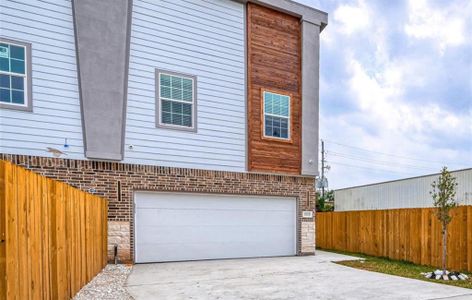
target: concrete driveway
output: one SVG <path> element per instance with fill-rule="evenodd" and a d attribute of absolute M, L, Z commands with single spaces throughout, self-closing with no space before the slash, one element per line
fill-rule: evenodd
<path fill-rule="evenodd" d="M 414 300 L 431 299 L 442 299 L 459 300 L 472 299 L 472 290 L 360 270 L 338 265 L 331 262 L 336 260 L 357 259 L 352 257 L 319 251 L 316 256 L 242 259 L 146 264 L 135 265 L 127 282 L 127 288 L 129 292 L 136 300 L 145 299 L 203 299 L 207 300 L 218 299 L 224 300 L 241 299 L 294 299 L 298 300 L 307 299 L 377 299 L 410 299 Z"/>

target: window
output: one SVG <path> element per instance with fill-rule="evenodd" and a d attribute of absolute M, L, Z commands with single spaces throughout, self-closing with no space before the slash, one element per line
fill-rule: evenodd
<path fill-rule="evenodd" d="M 172 72 L 157 71 L 158 105 L 157 113 L 158 115 L 157 122 L 158 126 L 163 127 L 187 130 L 195 130 L 196 108 L 196 77 L 194 76 L 184 75 Z"/>
<path fill-rule="evenodd" d="M 27 44 L 0 38 L 0 107 L 24 110 L 31 110 L 31 70 L 30 65 L 31 61 L 30 54 L 31 53 L 29 44 Z"/>
<path fill-rule="evenodd" d="M 264 137 L 274 138 L 284 140 L 290 140 L 290 96 L 286 95 L 279 94 L 267 91 L 263 91 L 263 127 Z"/>

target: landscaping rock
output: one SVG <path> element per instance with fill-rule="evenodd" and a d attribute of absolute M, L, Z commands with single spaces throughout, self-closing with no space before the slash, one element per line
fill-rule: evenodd
<path fill-rule="evenodd" d="M 132 268 L 131 266 L 123 265 L 107 265 L 104 269 L 77 293 L 73 299 L 76 300 L 97 299 L 131 300 L 133 299 L 127 292 L 124 285 Z"/>
<path fill-rule="evenodd" d="M 426 278 L 431 279 L 435 279 L 436 275 L 432 272 L 425 272 L 427 273 L 422 273 L 422 276 L 423 274 Z"/>
<path fill-rule="evenodd" d="M 446 271 L 446 274 L 443 275 L 443 271 L 441 270 L 435 270 L 434 272 L 430 272 L 422 273 L 421 274 L 427 278 L 431 279 L 442 280 L 455 280 L 453 281 L 462 280 L 467 280 L 468 276 L 464 274 L 457 272 L 452 272 Z"/>

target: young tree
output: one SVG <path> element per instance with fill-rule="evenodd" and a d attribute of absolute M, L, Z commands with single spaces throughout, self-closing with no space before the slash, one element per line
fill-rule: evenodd
<path fill-rule="evenodd" d="M 325 192 L 324 196 L 323 196 L 318 192 L 316 192 L 317 199 L 316 206 L 316 210 L 322 212 L 329 211 L 333 211 L 335 207 L 331 206 L 334 201 L 334 191 L 333 190 Z M 331 202 L 328 205 L 327 202 Z"/>
<path fill-rule="evenodd" d="M 449 213 L 451 209 L 457 206 L 457 203 L 455 198 L 456 194 L 456 189 L 457 185 L 456 180 L 447 169 L 447 167 L 442 167 L 441 173 L 437 182 L 435 180 L 432 184 L 433 189 L 430 193 L 433 199 L 434 205 L 437 209 L 436 213 L 439 220 L 442 226 L 442 236 L 443 244 L 442 263 L 443 275 L 446 275 L 447 249 L 447 225 L 451 222 L 452 218 Z"/>

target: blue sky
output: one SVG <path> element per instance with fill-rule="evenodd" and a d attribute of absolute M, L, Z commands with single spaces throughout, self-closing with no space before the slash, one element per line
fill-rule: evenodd
<path fill-rule="evenodd" d="M 451 170 L 472 167 L 472 0 L 405 0 L 385 1 L 297 0 L 302 3 L 329 12 L 329 24 L 321 34 L 320 81 L 320 136 L 326 140 L 327 159 L 331 169 L 327 175 L 331 189 L 434 173 L 446 164 Z"/>

